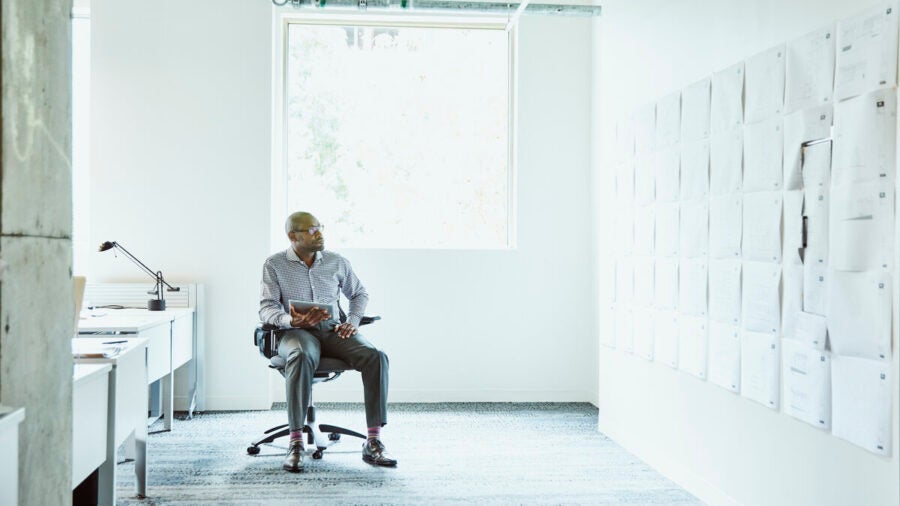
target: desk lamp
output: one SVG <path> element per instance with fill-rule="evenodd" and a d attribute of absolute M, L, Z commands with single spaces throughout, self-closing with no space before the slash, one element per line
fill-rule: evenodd
<path fill-rule="evenodd" d="M 163 284 L 167 287 L 167 291 L 174 292 L 180 291 L 180 287 L 173 287 L 168 283 L 164 279 L 161 271 L 154 272 L 129 252 L 121 245 L 114 241 L 106 241 L 101 244 L 99 248 L 99 252 L 103 252 L 115 248 L 119 250 L 129 259 L 137 265 L 146 273 L 156 280 L 156 284 L 155 289 L 147 292 L 150 295 L 156 294 L 157 298 L 148 300 L 147 307 L 149 311 L 162 311 L 166 309 L 166 305 L 163 294 Z"/>

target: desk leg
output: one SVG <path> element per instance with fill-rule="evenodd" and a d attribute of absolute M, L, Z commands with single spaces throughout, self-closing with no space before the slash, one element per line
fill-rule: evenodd
<path fill-rule="evenodd" d="M 146 465 L 147 437 L 147 428 L 146 423 L 141 422 L 135 428 L 134 440 L 135 450 L 135 461 L 136 489 L 137 496 L 140 498 L 146 497 L 147 470 Z"/>
<path fill-rule="evenodd" d="M 168 375 L 163 377 L 161 382 L 162 394 L 162 401 L 163 405 L 162 409 L 164 417 L 164 429 L 171 432 L 174 415 L 174 353 L 173 349 L 174 343 L 171 327 L 170 329 L 169 344 L 169 368 Z"/>
<path fill-rule="evenodd" d="M 109 394 L 107 420 L 106 454 L 104 463 L 98 468 L 98 504 L 101 506 L 112 506 L 115 504 L 116 452 L 116 382 L 116 376 L 117 370 L 114 365 L 108 377 L 109 384 L 108 389 Z"/>

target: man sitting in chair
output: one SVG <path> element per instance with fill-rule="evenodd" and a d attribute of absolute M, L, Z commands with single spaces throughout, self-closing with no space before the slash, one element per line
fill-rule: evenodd
<path fill-rule="evenodd" d="M 368 301 L 368 294 L 346 259 L 337 253 L 324 250 L 323 226 L 311 213 L 295 212 L 286 219 L 285 230 L 292 247 L 268 257 L 263 267 L 259 316 L 261 321 L 284 328 L 277 352 L 287 362 L 284 370 L 291 444 L 282 467 L 289 472 L 299 472 L 303 470 L 304 450 L 302 432 L 310 403 L 313 378 L 321 356 L 340 358 L 362 374 L 368 435 L 362 450 L 362 458 L 367 463 L 383 466 L 396 466 L 397 461 L 388 456 L 380 439 L 380 430 L 386 423 L 386 407 L 388 387 L 388 358 L 359 334 L 357 330 Z M 349 300 L 349 313 L 346 322 L 341 323 L 336 315 L 329 314 L 325 307 L 336 307 L 341 291 Z M 323 308 L 315 307 L 300 313 L 288 304 L 290 300 L 296 300 L 321 303 Z"/>

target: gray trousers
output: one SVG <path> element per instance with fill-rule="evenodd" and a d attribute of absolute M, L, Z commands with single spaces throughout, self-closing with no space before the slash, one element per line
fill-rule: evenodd
<path fill-rule="evenodd" d="M 286 360 L 285 371 L 287 406 L 290 431 L 300 431 L 304 425 L 311 399 L 313 377 L 321 356 L 337 358 L 346 362 L 356 370 L 361 372 L 364 389 L 364 400 L 366 413 L 367 427 L 380 427 L 387 423 L 387 403 L 389 362 L 386 354 L 378 350 L 359 333 L 347 339 L 342 339 L 331 328 L 338 323 L 334 320 L 327 320 L 310 329 L 292 329 L 283 331 L 277 353 Z"/>

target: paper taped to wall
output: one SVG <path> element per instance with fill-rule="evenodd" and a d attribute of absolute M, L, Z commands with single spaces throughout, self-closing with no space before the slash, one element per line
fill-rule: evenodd
<path fill-rule="evenodd" d="M 711 86 L 710 130 L 712 134 L 722 133 L 740 126 L 743 122 L 744 63 L 741 62 L 713 74 Z"/>
<path fill-rule="evenodd" d="M 657 153 L 655 160 L 656 166 L 655 194 L 657 202 L 674 202 L 678 200 L 680 195 L 680 150 L 676 147 L 671 147 Z"/>
<path fill-rule="evenodd" d="M 710 228 L 709 250 L 711 258 L 740 258 L 741 254 L 743 198 L 741 193 L 710 197 L 710 210 L 709 214 Z"/>
<path fill-rule="evenodd" d="M 740 260 L 710 260 L 709 267 L 709 316 L 711 320 L 737 325 L 740 321 L 741 301 L 741 270 L 742 264 Z"/>
<path fill-rule="evenodd" d="M 654 356 L 656 361 L 669 366 L 673 368 L 677 368 L 678 362 L 678 348 L 679 320 L 677 312 L 673 311 L 657 311 L 654 320 L 655 333 L 654 338 Z"/>
<path fill-rule="evenodd" d="M 895 170 L 896 106 L 896 91 L 891 89 L 874 91 L 849 100 L 835 104 L 833 154 L 831 177 L 834 185 L 841 186 L 854 183 L 871 182 L 882 180 L 893 182 Z"/>
<path fill-rule="evenodd" d="M 780 368 L 779 353 L 780 340 L 776 334 L 753 332 L 745 329 L 742 333 L 741 344 L 741 395 L 772 409 L 778 409 L 780 384 L 779 379 Z"/>
<path fill-rule="evenodd" d="M 656 105 L 656 130 L 655 145 L 656 149 L 660 149 L 672 146 L 678 143 L 680 139 L 681 125 L 681 95 L 679 91 L 667 95 L 659 100 Z"/>
<path fill-rule="evenodd" d="M 681 156 L 681 182 L 680 195 L 682 200 L 696 199 L 707 195 L 709 191 L 709 142 L 705 140 L 682 143 Z"/>
<path fill-rule="evenodd" d="M 738 127 L 729 131 L 714 135 L 710 142 L 710 191 L 711 195 L 720 195 L 736 193 L 741 191 L 743 182 L 743 127 Z"/>
<path fill-rule="evenodd" d="M 683 371 L 702 379 L 706 379 L 707 369 L 707 322 L 705 318 L 682 315 L 679 320 L 679 329 L 678 352 L 679 357 L 678 366 L 679 370 Z"/>
<path fill-rule="evenodd" d="M 897 12 L 892 3 L 871 8 L 855 16 L 839 21 L 837 25 L 837 46 L 834 90 L 835 100 L 843 100 L 877 88 L 896 86 L 898 32 Z"/>
<path fill-rule="evenodd" d="M 785 338 L 781 343 L 783 352 L 782 370 L 785 397 L 784 402 L 785 411 L 790 415 L 818 428 L 829 429 L 831 425 L 831 390 L 830 386 L 831 366 L 830 353 L 815 349 L 801 342 Z"/>
<path fill-rule="evenodd" d="M 652 204 L 645 206 L 636 206 L 634 209 L 634 253 L 637 255 L 652 255 L 654 251 L 655 219 L 655 208 Z"/>
<path fill-rule="evenodd" d="M 851 442 L 879 455 L 890 455 L 892 442 L 891 437 L 892 428 L 891 421 L 891 394 L 892 386 L 890 361 L 872 360 L 842 356 L 835 354 L 831 356 L 832 374 L 832 433 L 836 436 Z"/>
<path fill-rule="evenodd" d="M 654 328 L 653 319 L 654 311 L 646 308 L 634 308 L 633 330 L 634 338 L 634 354 L 648 360 L 653 360 L 654 342 Z"/>
<path fill-rule="evenodd" d="M 893 235 L 894 229 L 893 184 L 885 181 L 874 182 L 832 187 L 829 217 L 829 264 L 834 269 L 844 271 L 889 270 L 893 264 Z"/>
<path fill-rule="evenodd" d="M 831 23 L 826 26 L 811 32 L 787 44 L 785 95 L 785 109 L 787 113 L 809 108 L 831 102 L 832 97 L 835 62 L 835 23 Z"/>
<path fill-rule="evenodd" d="M 742 252 L 744 260 L 777 262 L 781 260 L 781 226 L 782 192 L 778 191 L 771 192 L 744 193 L 743 197 Z"/>
<path fill-rule="evenodd" d="M 755 332 L 766 333 L 777 336 L 780 329 L 780 304 L 779 291 L 781 268 L 781 264 L 744 261 L 742 268 L 742 303 L 741 316 L 743 329 Z"/>
<path fill-rule="evenodd" d="M 781 44 L 748 58 L 745 63 L 745 80 L 745 123 L 753 123 L 765 120 L 781 114 L 784 101 L 785 77 L 785 45 Z"/>
<path fill-rule="evenodd" d="M 691 258 L 707 256 L 709 235 L 708 230 L 708 201 L 704 199 L 688 201 L 682 201 L 680 208 L 680 229 L 679 252 L 681 256 Z"/>
<path fill-rule="evenodd" d="M 678 263 L 677 259 L 661 258 L 657 258 L 655 265 L 655 295 L 654 304 L 656 308 L 663 310 L 673 310 L 677 308 L 678 286 Z"/>
<path fill-rule="evenodd" d="M 656 208 L 655 244 L 654 249 L 657 257 L 674 257 L 678 256 L 679 231 L 680 207 L 678 203 L 657 203 Z"/>
<path fill-rule="evenodd" d="M 801 168 L 804 143 L 825 139 L 831 137 L 832 115 L 832 108 L 830 104 L 799 111 L 784 117 L 784 145 L 783 168 L 784 188 L 789 191 L 803 188 L 803 179 L 801 173 Z"/>
<path fill-rule="evenodd" d="M 891 357 L 891 276 L 889 272 L 843 272 L 830 269 L 829 275 L 826 312 L 828 333 L 832 351 L 836 354 L 883 360 Z"/>
<path fill-rule="evenodd" d="M 778 116 L 757 123 L 744 126 L 744 167 L 743 188 L 745 192 L 768 191 L 781 189 L 783 181 L 783 150 L 784 138 L 782 117 Z"/>
<path fill-rule="evenodd" d="M 679 263 L 679 308 L 682 315 L 703 316 L 707 316 L 707 260 L 703 258 L 682 258 Z"/>
<path fill-rule="evenodd" d="M 690 85 L 682 91 L 682 109 L 681 138 L 682 142 L 703 139 L 709 137 L 710 119 L 710 79 L 706 78 Z"/>
<path fill-rule="evenodd" d="M 735 393 L 740 392 L 741 348 L 740 332 L 738 326 L 714 321 L 709 322 L 709 352 L 708 379 L 713 383 Z"/>

